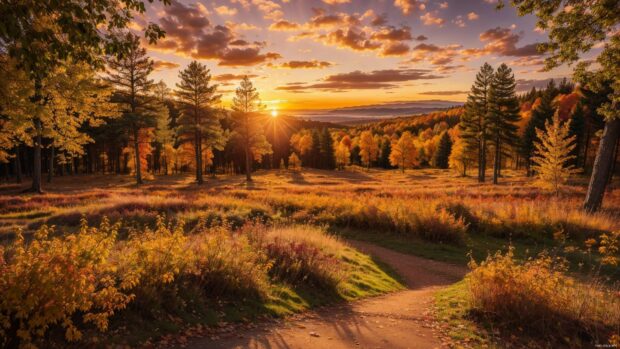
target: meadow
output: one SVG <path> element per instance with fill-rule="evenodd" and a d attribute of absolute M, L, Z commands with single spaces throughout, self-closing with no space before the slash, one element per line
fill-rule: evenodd
<path fill-rule="evenodd" d="M 197 186 L 189 176 L 160 176 L 138 188 L 126 176 L 58 176 L 44 195 L 21 195 L 19 185 L 2 185 L 0 221 L 4 252 L 1 288 L 6 296 L 0 305 L 5 334 L 11 331 L 32 343 L 52 338 L 96 341 L 96 330 L 111 330 L 119 342 L 143 343 L 194 324 L 213 324 L 223 321 L 248 321 L 262 315 L 285 316 L 317 305 L 395 291 L 404 287 L 390 269 L 348 246 L 345 239 L 364 240 L 402 252 L 463 265 L 470 263 L 472 274 L 448 291 L 448 297 L 458 297 L 458 301 L 438 302 L 441 312 L 452 322 L 469 323 L 470 334 L 453 333 L 454 338 L 492 338 L 481 324 L 502 322 L 482 315 L 472 326 L 471 314 L 491 313 L 516 319 L 533 296 L 558 309 L 567 309 L 565 302 L 551 303 L 559 284 L 565 285 L 564 299 L 589 299 L 606 300 L 604 304 L 573 303 L 573 315 L 560 314 L 561 321 L 591 333 L 606 333 L 619 323 L 620 302 L 613 292 L 618 275 L 617 264 L 600 262 L 617 256 L 617 232 L 620 228 L 620 196 L 616 190 L 607 194 L 605 209 L 595 214 L 585 214 L 580 207 L 586 185 L 580 178 L 573 181 L 559 197 L 541 190 L 518 173 L 506 171 L 500 185 L 480 184 L 470 178 L 458 177 L 446 170 L 426 169 L 404 172 L 351 168 L 346 171 L 259 171 L 248 185 L 241 176 L 216 176 Z M 566 261 L 561 271 L 553 261 L 542 262 L 538 255 L 542 250 Z M 518 298 L 514 309 L 494 309 L 508 294 Z M 607 254 L 598 252 L 602 235 L 616 237 Z M 570 285 L 584 285 L 595 277 L 597 287 L 579 291 Z M 583 309 L 602 308 L 609 310 L 604 320 L 600 311 L 585 316 Z M 554 326 L 538 327 L 547 342 Z M 157 332 L 143 330 L 143 323 L 156 323 Z M 541 272 L 556 276 L 540 286 Z M 77 271 L 69 276 L 61 277 L 68 264 Z M 595 317 L 586 325 L 572 318 Z M 40 289 L 36 296 L 25 290 Z M 30 283 L 17 282 L 27 276 Z M 528 292 L 531 287 L 544 293 Z"/>

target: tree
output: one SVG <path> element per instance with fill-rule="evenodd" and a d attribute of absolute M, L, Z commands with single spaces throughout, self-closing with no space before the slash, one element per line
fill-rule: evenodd
<path fill-rule="evenodd" d="M 575 137 L 575 147 L 571 153 L 574 157 L 572 164 L 576 167 L 580 166 L 585 160 L 586 154 L 584 154 L 585 133 L 586 123 L 585 116 L 582 103 L 578 102 L 570 116 L 569 133 L 570 135 Z"/>
<path fill-rule="evenodd" d="M 171 126 L 170 117 L 170 109 L 167 104 L 169 97 L 170 90 L 163 81 L 161 81 L 155 85 L 155 96 L 162 105 L 166 105 L 165 111 L 159 114 L 158 115 L 154 138 L 158 145 L 159 149 L 158 165 L 159 171 L 163 166 L 164 175 L 168 175 L 171 162 L 174 156 L 175 135 L 177 131 L 177 129 Z"/>
<path fill-rule="evenodd" d="M 302 165 L 301 161 L 297 155 L 297 154 L 293 152 L 289 157 L 288 162 L 288 169 L 293 171 L 297 171 L 301 170 L 301 167 Z"/>
<path fill-rule="evenodd" d="M 474 161 L 474 157 L 471 150 L 466 143 L 462 138 L 457 136 L 452 147 L 448 162 L 449 162 L 449 167 L 454 170 L 458 173 L 463 176 L 467 176 L 467 169 L 470 164 Z"/>
<path fill-rule="evenodd" d="M 314 168 L 321 168 L 322 159 L 321 156 L 321 143 L 319 131 L 316 129 L 312 129 L 311 134 L 312 143 L 310 150 L 310 166 Z"/>
<path fill-rule="evenodd" d="M 444 132 L 440 139 L 438 147 L 434 154 L 432 162 L 433 166 L 439 168 L 443 169 L 447 169 L 449 164 L 449 157 L 451 153 L 452 145 L 452 141 L 447 131 Z"/>
<path fill-rule="evenodd" d="M 339 142 L 338 143 L 335 150 L 335 159 L 338 169 L 343 169 L 348 165 L 350 164 L 350 151 L 349 146 L 344 140 L 344 136 L 343 139 Z"/>
<path fill-rule="evenodd" d="M 360 148 L 360 155 L 362 164 L 368 168 L 370 168 L 371 163 L 377 159 L 379 150 L 378 145 L 371 131 L 363 131 L 360 136 L 359 146 Z"/>
<path fill-rule="evenodd" d="M 596 59 L 599 67 L 597 70 L 588 70 L 590 62 L 580 62 L 575 70 L 574 80 L 596 92 L 603 90 L 608 86 L 612 87 L 613 92 L 607 95 L 608 99 L 598 107 L 598 112 L 605 117 L 605 125 L 595 160 L 594 166 L 583 208 L 589 212 L 595 212 L 600 208 L 611 171 L 617 144 L 620 137 L 620 86 L 618 79 L 620 68 L 620 38 L 617 34 L 617 29 L 620 22 L 620 7 L 617 0 L 563 1 L 511 0 L 513 6 L 517 7 L 520 15 L 535 14 L 538 18 L 537 27 L 548 31 L 549 41 L 539 46 L 541 50 L 550 54 L 546 59 L 545 69 L 551 69 L 566 63 L 578 62 L 581 54 L 588 52 L 599 43 L 604 43 L 603 49 Z M 497 6 L 502 7 L 504 1 L 500 1 Z"/>
<path fill-rule="evenodd" d="M 162 111 L 162 106 L 153 93 L 153 81 L 148 78 L 153 69 L 153 61 L 148 58 L 145 50 L 140 44 L 140 38 L 129 33 L 124 37 L 129 48 L 127 54 L 114 56 L 108 58 L 108 81 L 117 87 L 117 102 L 122 105 L 123 120 L 128 126 L 133 144 L 134 163 L 140 163 L 140 139 L 146 139 L 140 135 L 142 129 L 156 126 L 156 114 Z M 139 186 L 143 182 L 141 166 L 135 166 L 135 173 L 136 182 Z"/>
<path fill-rule="evenodd" d="M 562 186 L 572 174 L 576 172 L 575 167 L 569 163 L 575 156 L 570 154 L 575 147 L 575 136 L 570 136 L 569 131 L 570 125 L 570 121 L 566 122 L 562 124 L 558 115 L 556 113 L 551 124 L 548 120 L 545 123 L 545 131 L 538 129 L 536 130 L 539 141 L 535 142 L 536 154 L 533 158 L 534 165 L 538 178 L 537 182 L 541 187 L 553 190 L 557 197 Z"/>
<path fill-rule="evenodd" d="M 232 116 L 234 125 L 235 135 L 242 147 L 245 154 L 245 169 L 247 182 L 252 181 L 251 175 L 253 159 L 259 158 L 263 155 L 271 153 L 271 147 L 264 134 L 264 129 L 260 123 L 260 116 L 261 104 L 259 94 L 247 76 L 244 76 L 239 86 L 236 90 L 233 99 L 232 110 L 233 108 Z"/>
<path fill-rule="evenodd" d="M 69 58 L 73 64 L 84 63 L 91 67 L 98 68 L 103 65 L 102 58 L 103 54 L 118 54 L 128 52 L 130 47 L 115 35 L 118 31 L 126 28 L 136 12 L 141 14 L 146 11 L 143 0 L 99 0 L 95 6 L 86 6 L 82 0 L 50 1 L 26 0 L 17 2 L 11 1 L 0 1 L 0 52 L 6 52 L 19 63 L 18 68 L 23 70 L 32 84 L 32 93 L 29 101 L 37 106 L 30 115 L 34 136 L 30 142 L 34 149 L 33 183 L 31 189 L 36 192 L 42 192 L 41 179 L 41 154 L 43 127 L 39 113 L 48 101 L 43 92 L 43 82 L 50 73 L 67 62 Z M 145 35 L 152 44 L 165 33 L 155 24 L 151 23 L 145 27 Z M 171 0 L 162 0 L 165 4 L 169 4 Z"/>
<path fill-rule="evenodd" d="M 332 170 L 336 167 L 336 163 L 334 151 L 334 142 L 330 132 L 328 128 L 323 128 L 320 139 L 320 149 L 323 165 L 322 167 L 326 169 Z"/>
<path fill-rule="evenodd" d="M 494 79 L 494 72 L 492 67 L 486 62 L 477 74 L 475 81 L 468 96 L 465 106 L 465 112 L 460 122 L 461 136 L 468 146 L 478 151 L 478 182 L 485 182 L 487 142 L 489 138 L 490 130 L 489 116 L 491 109 L 489 97 L 492 83 Z"/>
<path fill-rule="evenodd" d="M 178 122 L 180 126 L 177 131 L 181 136 L 181 141 L 185 141 L 189 138 L 193 138 L 195 161 L 196 180 L 198 184 L 203 184 L 203 148 L 209 149 L 213 146 L 222 149 L 224 144 L 224 137 L 215 106 L 221 99 L 221 95 L 216 94 L 218 85 L 210 83 L 211 78 L 210 71 L 203 65 L 194 60 L 184 70 L 179 73 L 180 83 L 177 83 L 176 95 L 181 106 L 181 114 Z"/>
<path fill-rule="evenodd" d="M 531 176 L 532 172 L 531 159 L 534 154 L 534 145 L 536 141 L 538 141 L 536 129 L 542 129 L 547 121 L 552 119 L 554 112 L 553 106 L 552 104 L 555 92 L 555 87 L 551 81 L 541 96 L 540 103 L 536 109 L 532 110 L 530 118 L 527 123 L 521 140 L 520 151 L 525 161 L 527 176 Z"/>
<path fill-rule="evenodd" d="M 501 165 L 502 147 L 505 145 L 514 145 L 517 138 L 517 133 L 518 127 L 516 124 L 520 118 L 520 113 L 519 103 L 515 92 L 516 84 L 514 76 L 511 69 L 505 64 L 501 64 L 498 68 L 492 81 L 489 96 L 489 127 L 495 151 L 494 159 L 493 184 L 497 184 L 500 173 Z"/>
<path fill-rule="evenodd" d="M 401 136 L 398 141 L 392 147 L 389 159 L 390 159 L 390 165 L 400 168 L 402 172 L 418 164 L 418 155 L 415 147 L 413 141 L 413 137 L 409 131 L 405 131 Z"/>
<path fill-rule="evenodd" d="M 391 168 L 390 160 L 389 159 L 391 152 L 391 142 L 389 138 L 385 138 L 381 144 L 381 150 L 380 155 L 379 164 L 382 168 L 387 169 Z"/>

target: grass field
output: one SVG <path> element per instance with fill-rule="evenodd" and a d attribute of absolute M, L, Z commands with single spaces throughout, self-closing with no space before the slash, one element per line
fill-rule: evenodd
<path fill-rule="evenodd" d="M 14 259 L 20 246 L 15 240 L 34 241 L 48 249 L 46 254 L 26 253 L 30 260 L 42 264 L 57 260 L 48 256 L 69 257 L 71 253 L 49 246 L 64 246 L 75 243 L 67 237 L 77 232 L 76 252 L 90 250 L 92 236 L 84 233 L 84 219 L 96 231 L 115 230 L 102 236 L 100 241 L 108 241 L 105 263 L 90 261 L 82 266 L 96 275 L 111 271 L 115 291 L 136 296 L 118 307 L 122 317 L 109 314 L 113 336 L 120 342 L 139 343 L 191 324 L 224 321 L 245 321 L 261 314 L 285 315 L 317 305 L 375 295 L 400 289 L 402 285 L 388 268 L 349 247 L 333 235 L 372 242 L 398 251 L 461 264 L 474 260 L 480 261 L 497 251 L 506 251 L 512 245 L 516 260 L 524 260 L 544 250 L 561 251 L 570 261 L 568 269 L 577 278 L 586 277 L 601 258 L 598 254 L 584 252 L 583 245 L 588 240 L 620 229 L 620 194 L 617 190 L 607 194 L 604 211 L 588 216 L 580 208 L 585 188 L 583 180 L 575 180 L 560 197 L 543 192 L 533 185 L 531 179 L 506 170 L 500 185 L 482 184 L 441 170 L 389 171 L 351 169 L 347 171 L 258 172 L 250 185 L 240 176 L 210 178 L 200 187 L 188 176 L 159 177 L 138 188 L 132 184 L 132 178 L 121 176 L 80 176 L 55 178 L 44 195 L 21 194 L 22 187 L 11 184 L 0 185 L 0 236 L 6 245 L 5 254 Z M 483 344 L 483 329 L 468 321 L 467 287 L 462 283 L 446 291 L 437 299 L 446 321 L 459 323 L 467 330 L 450 333 L 454 339 Z M 620 278 L 617 266 L 607 266 L 600 270 L 612 281 Z M 172 294 L 183 306 L 171 307 L 157 301 Z M 7 266 L 16 278 L 24 274 L 12 261 Z M 127 274 L 139 276 L 129 288 L 122 285 Z M 150 261 L 141 264 L 130 259 L 134 254 Z M 200 289 L 188 288 L 197 278 L 203 283 Z M 206 253 L 215 247 L 223 249 L 223 255 Z M 54 226 L 53 231 L 40 232 L 43 226 Z M 72 292 L 74 285 L 68 283 L 63 291 Z M 3 285 L 11 290 L 17 286 L 8 282 Z M 251 267 L 254 272 L 248 273 L 241 264 Z M 223 232 L 220 241 L 214 232 Z M 57 315 L 60 322 L 66 314 Z"/>

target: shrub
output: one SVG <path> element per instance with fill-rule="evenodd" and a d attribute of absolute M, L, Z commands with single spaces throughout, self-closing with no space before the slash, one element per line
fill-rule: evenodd
<path fill-rule="evenodd" d="M 584 341 L 602 343 L 620 330 L 620 297 L 617 290 L 605 286 L 596 279 L 587 284 L 566 275 L 566 261 L 560 258 L 553 258 L 545 254 L 520 264 L 515 260 L 512 247 L 506 254 L 497 253 L 479 265 L 471 263 L 472 271 L 469 275 L 469 283 L 472 299 L 472 306 L 477 315 L 498 325 L 504 329 L 521 329 L 533 337 L 543 337 L 553 344 L 574 347 L 581 347 Z"/>
<path fill-rule="evenodd" d="M 134 297 L 125 293 L 116 276 L 114 266 L 110 258 L 116 237 L 116 228 L 104 221 L 99 229 L 88 228 L 84 221 L 78 234 L 54 238 L 48 237 L 54 230 L 45 226 L 39 229 L 30 244 L 26 244 L 21 235 L 4 251 L 0 250 L 0 340 L 5 346 L 27 345 L 43 337 L 51 326 L 57 325 L 64 329 L 66 339 L 71 340 L 80 339 L 81 333 L 75 324 L 76 314 L 80 314 L 81 322 L 94 324 L 99 330 L 106 330 L 108 326 L 108 319 L 115 311 L 123 309 Z"/>
<path fill-rule="evenodd" d="M 294 226 L 296 227 L 272 229 L 265 232 L 260 244 L 273 264 L 270 271 L 272 275 L 295 285 L 306 284 L 327 289 L 335 290 L 346 275 L 340 258 L 341 252 L 346 246 L 335 238 L 326 234 L 322 229 L 309 226 Z"/>

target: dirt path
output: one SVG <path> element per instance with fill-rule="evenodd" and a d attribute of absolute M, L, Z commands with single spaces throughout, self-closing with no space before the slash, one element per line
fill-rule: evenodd
<path fill-rule="evenodd" d="M 450 284 L 461 279 L 467 270 L 463 267 L 439 262 L 400 253 L 368 243 L 350 241 L 352 246 L 379 259 L 395 268 L 407 284 L 408 290 L 387 295 L 324 308 L 308 312 L 287 320 L 274 323 L 259 324 L 256 328 L 240 333 L 236 331 L 227 336 L 222 336 L 216 339 L 202 338 L 191 340 L 186 347 L 194 349 L 203 348 L 215 349 L 234 348 L 313 348 L 340 349 L 345 348 L 441 348 L 441 343 L 436 333 L 431 326 L 432 321 L 429 314 L 433 293 L 439 287 Z"/>

